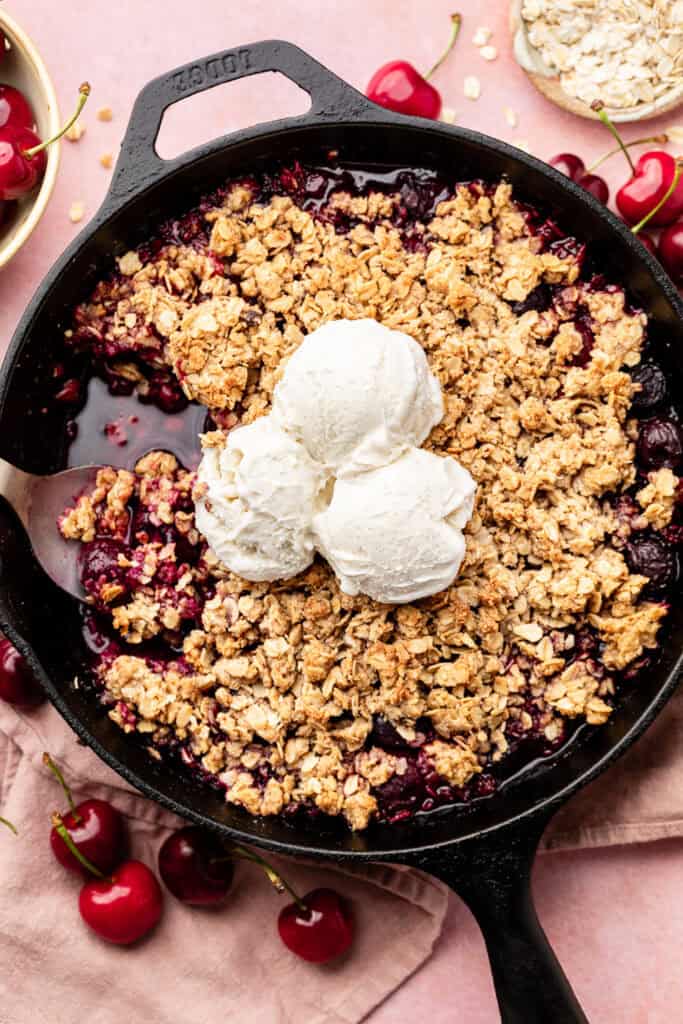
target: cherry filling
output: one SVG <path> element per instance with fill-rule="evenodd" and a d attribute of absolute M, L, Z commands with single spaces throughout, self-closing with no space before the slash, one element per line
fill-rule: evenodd
<path fill-rule="evenodd" d="M 641 422 L 637 446 L 637 453 L 638 461 L 646 471 L 664 468 L 674 469 L 679 466 L 683 455 L 683 440 L 680 424 L 672 418 L 655 417 Z"/>
<path fill-rule="evenodd" d="M 97 605 L 106 607 L 106 587 L 113 585 L 122 589 L 117 597 L 127 596 L 130 592 L 127 567 L 120 565 L 120 558 L 131 559 L 131 548 L 121 540 L 101 537 L 83 545 L 81 555 L 81 580 L 86 593 L 94 599 Z"/>

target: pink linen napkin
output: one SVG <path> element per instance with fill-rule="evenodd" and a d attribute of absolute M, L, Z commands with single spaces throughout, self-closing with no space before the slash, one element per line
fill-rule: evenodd
<path fill-rule="evenodd" d="M 78 879 L 64 874 L 48 847 L 49 813 L 63 804 L 60 790 L 40 760 L 47 748 L 63 768 L 79 800 L 87 795 L 111 798 L 128 818 L 133 854 L 154 867 L 160 841 L 181 821 L 135 793 L 88 749 L 81 746 L 51 705 L 22 716 L 0 701 L 0 812 L 20 827 L 20 838 L 0 832 L 0 1024 L 73 1024 L 76 990 L 78 1019 L 93 1024 L 119 1024 L 123 1020 L 179 1024 L 178 1008 L 192 1007 L 192 1021 L 211 1024 L 357 1024 L 427 959 L 440 932 L 448 900 L 446 887 L 422 873 L 391 866 L 368 866 L 356 870 L 285 863 L 287 876 L 302 892 L 320 885 L 332 885 L 352 900 L 358 932 L 352 952 L 340 963 L 322 968 L 299 961 L 281 945 L 274 925 L 282 901 L 253 866 L 239 863 L 234 891 L 222 910 L 193 911 L 167 895 L 163 920 L 155 933 L 134 951 L 106 945 L 88 931 L 77 914 Z M 631 752 L 558 814 L 544 840 L 545 849 L 600 846 L 683 835 L 683 697 L 680 693 Z"/>

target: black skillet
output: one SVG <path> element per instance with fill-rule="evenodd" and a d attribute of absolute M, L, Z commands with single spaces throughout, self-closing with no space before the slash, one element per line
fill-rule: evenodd
<path fill-rule="evenodd" d="M 652 333 L 671 353 L 671 374 L 681 373 L 678 351 L 683 351 L 683 307 L 667 275 L 617 219 L 580 188 L 544 164 L 507 145 L 471 131 L 397 115 L 377 107 L 298 48 L 285 42 L 267 41 L 223 52 L 180 68 L 149 83 L 136 101 L 108 196 L 99 212 L 44 279 L 18 326 L 0 376 L 0 454 L 27 470 L 46 473 L 65 467 L 64 423 L 56 412 L 39 413 L 45 399 L 50 362 L 71 309 L 97 277 L 108 273 L 114 257 L 146 239 L 161 219 L 177 214 L 224 179 L 297 158 L 320 163 L 329 149 L 339 150 L 342 162 L 440 168 L 452 180 L 509 178 L 521 196 L 553 213 L 572 233 L 589 242 L 595 265 L 626 288 L 653 319 Z M 82 663 L 83 647 L 77 608 L 42 575 L 9 508 L 0 502 L 0 625 L 30 661 L 55 706 L 85 743 L 130 783 L 174 812 L 236 840 L 255 843 L 284 854 L 340 860 L 401 862 L 424 870 L 446 881 L 471 907 L 485 935 L 503 1022 L 507 1024 L 561 1024 L 586 1020 L 537 920 L 530 892 L 531 867 L 542 831 L 559 806 L 624 752 L 651 723 L 675 687 L 683 661 L 683 615 L 675 605 L 657 666 L 625 693 L 611 722 L 600 730 L 585 730 L 570 746 L 464 811 L 450 811 L 394 826 L 376 826 L 358 835 L 291 826 L 278 820 L 254 820 L 176 770 L 160 766 L 106 718 L 87 694 L 69 684 Z M 239 131 L 167 163 L 156 156 L 154 145 L 164 110 L 172 103 L 217 84 L 266 71 L 279 71 L 310 94 L 313 104 L 306 115 Z"/>

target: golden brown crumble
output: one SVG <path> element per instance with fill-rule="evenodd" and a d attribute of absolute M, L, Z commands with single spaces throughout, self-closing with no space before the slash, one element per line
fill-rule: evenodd
<path fill-rule="evenodd" d="M 646 317 L 626 309 L 622 291 L 595 290 L 580 280 L 578 259 L 542 251 L 505 183 L 488 196 L 460 187 L 425 228 L 429 245 L 409 252 L 390 221 L 394 197 L 335 195 L 332 204 L 360 221 L 344 236 L 282 196 L 260 205 L 241 184 L 205 218 L 211 225 L 210 254 L 169 244 L 149 263 L 130 252 L 118 261 L 126 282 L 117 293 L 113 333 L 123 348 L 165 341 L 160 358 L 171 364 L 189 398 L 248 423 L 266 412 L 284 364 L 306 334 L 330 319 L 372 317 L 419 340 L 443 389 L 446 413 L 425 446 L 458 459 L 478 482 L 478 506 L 467 528 L 467 552 L 459 577 L 450 589 L 412 605 L 395 607 L 341 594 L 333 574 L 321 560 L 293 581 L 252 584 L 225 570 L 206 548 L 194 564 L 182 565 L 173 585 L 160 581 L 160 565 L 178 563 L 174 543 L 142 542 L 132 548 L 139 583 L 124 601 L 112 590 L 101 596 L 123 638 L 132 646 L 155 636 L 177 636 L 192 601 L 201 603 L 200 622 L 183 639 L 183 658 L 164 665 L 135 655 L 133 647 L 101 669 L 114 720 L 130 731 L 129 708 L 141 733 L 183 741 L 205 770 L 225 783 L 227 799 L 254 814 L 277 814 L 290 803 L 308 801 L 362 830 L 378 810 L 376 788 L 409 770 L 406 757 L 367 743 L 376 717 L 387 719 L 409 745 L 429 721 L 435 734 L 423 748 L 438 775 L 457 788 L 506 755 L 512 738 L 536 725 L 550 743 L 562 736 L 565 717 L 602 724 L 612 711 L 613 675 L 654 645 L 665 607 L 639 598 L 647 578 L 631 574 L 622 555 L 616 515 L 606 496 L 635 482 L 633 428 L 628 418 L 634 385 L 625 370 L 639 362 Z M 153 522 L 172 525 L 196 544 L 192 513 L 178 506 L 177 494 L 189 495 L 194 479 L 167 453 L 153 452 L 129 472 L 103 469 L 92 494 L 79 500 L 60 522 L 64 537 L 89 541 L 97 534 L 125 535 L 130 496 L 151 511 Z M 678 477 L 663 468 L 636 494 L 644 522 L 660 529 L 670 521 Z M 515 313 L 513 306 L 542 283 L 559 286 L 549 310 Z M 590 626 L 604 646 L 599 665 L 587 655 L 573 656 L 577 635 Z M 595 344 L 582 360 L 583 339 L 573 322 L 579 307 L 590 321 Z M 216 272 L 216 258 L 225 261 L 229 277 Z"/>

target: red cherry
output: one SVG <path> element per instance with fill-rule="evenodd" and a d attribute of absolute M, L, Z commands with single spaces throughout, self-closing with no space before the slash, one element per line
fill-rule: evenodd
<path fill-rule="evenodd" d="M 430 119 L 437 119 L 441 113 L 442 101 L 440 93 L 427 81 L 448 56 L 457 38 L 462 20 L 460 14 L 452 14 L 451 19 L 451 36 L 447 48 L 427 74 L 421 75 L 412 64 L 403 60 L 395 60 L 385 64 L 376 71 L 365 90 L 368 98 L 379 105 L 403 114 L 423 117 Z"/>
<path fill-rule="evenodd" d="M 366 91 L 368 98 L 379 105 L 403 114 L 418 116 L 431 119 L 437 119 L 441 112 L 442 100 L 438 91 L 408 62 L 401 60 L 394 60 L 380 67 L 371 78 Z"/>
<path fill-rule="evenodd" d="M 31 708 L 40 704 L 45 699 L 45 694 L 33 675 L 26 661 L 19 652 L 6 638 L 2 637 L 0 641 L 0 699 L 20 708 Z"/>
<path fill-rule="evenodd" d="M 74 843 L 83 856 L 104 874 L 109 874 L 125 858 L 126 838 L 124 821 L 119 811 L 109 802 L 98 799 L 87 799 L 79 804 L 70 812 L 62 816 L 62 821 Z M 91 874 L 87 868 L 79 862 L 67 846 L 54 825 L 50 833 L 50 844 L 55 857 L 63 867 L 86 878 L 90 878 Z"/>
<path fill-rule="evenodd" d="M 233 881 L 234 867 L 232 860 L 227 857 L 224 848 L 214 836 L 198 827 L 186 826 L 170 834 L 160 848 L 158 858 L 159 872 L 164 883 L 175 897 L 188 905 L 209 906 L 224 902 Z"/>
<path fill-rule="evenodd" d="M 607 204 L 609 197 L 609 189 L 605 180 L 600 176 L 590 173 L 586 173 L 579 178 L 577 183 L 602 203 Z"/>
<path fill-rule="evenodd" d="M 663 265 L 671 277 L 676 283 L 683 282 L 683 221 L 678 221 L 665 229 L 660 236 L 658 248 L 658 255 Z"/>
<path fill-rule="evenodd" d="M 0 128 L 10 125 L 16 127 L 33 129 L 35 125 L 35 118 L 32 108 L 22 93 L 11 86 L 0 84 Z"/>
<path fill-rule="evenodd" d="M 0 199 L 5 200 L 17 199 L 31 192 L 45 172 L 47 161 L 45 150 L 41 150 L 32 157 L 27 157 L 26 152 L 41 144 L 40 138 L 30 129 L 9 124 L 0 129 Z"/>
<path fill-rule="evenodd" d="M 649 235 L 643 232 L 639 232 L 636 237 L 637 237 L 648 251 L 653 255 L 657 256 L 657 247 L 653 238 Z"/>
<path fill-rule="evenodd" d="M 581 158 L 571 153 L 561 153 L 552 158 L 548 163 L 552 166 L 568 177 L 572 180 L 578 182 L 581 177 L 585 174 L 586 169 L 584 163 Z"/>
<path fill-rule="evenodd" d="M 672 155 L 661 150 L 653 150 L 642 154 L 635 167 L 635 173 L 623 187 L 616 193 L 616 204 L 621 214 L 628 223 L 635 224 L 639 222 L 661 201 L 673 182 L 676 171 L 676 160 Z M 649 222 L 651 226 L 663 226 L 671 224 L 683 211 L 683 177 L 678 182 L 673 192 Z"/>
<path fill-rule="evenodd" d="M 162 912 L 162 892 L 156 877 L 146 865 L 136 860 L 128 860 L 122 864 L 111 878 L 93 879 L 83 885 L 79 898 L 79 911 L 84 921 L 94 932 L 107 941 L 119 945 L 128 945 L 138 940 L 151 931 L 159 922 Z"/>
<path fill-rule="evenodd" d="M 313 963 L 326 963 L 347 951 L 353 939 L 353 919 L 347 905 L 334 890 L 319 887 L 304 897 L 305 911 L 298 902 L 291 903 L 281 911 L 278 921 L 278 930 L 283 943 L 299 957 Z"/>

